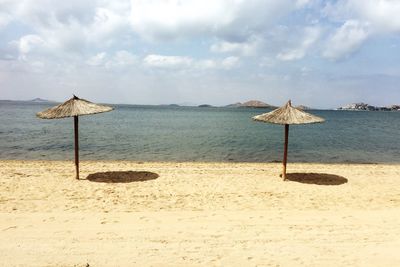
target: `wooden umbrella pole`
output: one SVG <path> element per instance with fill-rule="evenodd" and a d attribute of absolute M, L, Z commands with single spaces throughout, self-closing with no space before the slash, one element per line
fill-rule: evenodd
<path fill-rule="evenodd" d="M 283 180 L 286 180 L 286 170 L 287 160 L 288 144 L 289 126 L 288 124 L 285 124 L 285 139 L 284 150 L 283 167 L 283 172 L 282 174 Z"/>
<path fill-rule="evenodd" d="M 79 179 L 79 149 L 78 132 L 78 116 L 74 116 L 74 126 L 75 144 L 75 157 L 76 175 L 76 179 Z"/>

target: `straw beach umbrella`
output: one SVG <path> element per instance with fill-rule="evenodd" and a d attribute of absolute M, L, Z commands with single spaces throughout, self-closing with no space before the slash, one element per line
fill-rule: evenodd
<path fill-rule="evenodd" d="M 324 119 L 305 112 L 291 106 L 291 101 L 289 100 L 286 105 L 270 112 L 259 115 L 253 117 L 253 120 L 263 122 L 267 122 L 269 123 L 285 125 L 285 141 L 284 148 L 283 167 L 283 171 L 282 176 L 284 181 L 286 178 L 286 174 L 287 154 L 288 146 L 289 124 L 302 124 L 321 123 L 325 121 Z"/>
<path fill-rule="evenodd" d="M 75 145 L 75 155 L 76 175 L 76 179 L 79 179 L 79 154 L 78 131 L 78 116 L 87 115 L 106 112 L 113 110 L 113 108 L 108 106 L 96 104 L 93 103 L 84 99 L 81 99 L 75 96 L 62 104 L 48 109 L 43 111 L 36 114 L 39 118 L 46 119 L 57 119 L 69 117 L 74 117 L 74 123 Z"/>

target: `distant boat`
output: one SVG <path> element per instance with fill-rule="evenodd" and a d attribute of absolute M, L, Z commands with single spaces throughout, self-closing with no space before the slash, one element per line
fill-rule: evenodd
<path fill-rule="evenodd" d="M 237 103 L 226 105 L 226 107 L 239 107 L 243 104 L 241 102 L 237 102 Z"/>
<path fill-rule="evenodd" d="M 1 102 L 12 103 L 14 102 L 19 103 L 58 103 L 55 101 L 49 100 L 38 98 L 34 98 L 36 99 L 28 100 L 0 100 Z"/>

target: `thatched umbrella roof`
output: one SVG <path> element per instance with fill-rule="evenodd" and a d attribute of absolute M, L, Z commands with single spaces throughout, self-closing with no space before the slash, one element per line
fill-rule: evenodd
<path fill-rule="evenodd" d="M 283 169 L 282 176 L 285 181 L 286 177 L 286 171 L 287 157 L 288 147 L 289 125 L 292 124 L 307 124 L 324 122 L 324 119 L 314 115 L 305 112 L 299 109 L 295 108 L 291 106 L 291 101 L 289 100 L 286 105 L 273 111 L 252 117 L 253 120 L 258 121 L 285 125 L 285 141 L 284 146 Z"/>
<path fill-rule="evenodd" d="M 253 117 L 253 120 L 277 124 L 304 124 L 317 123 L 324 122 L 324 119 L 317 116 L 313 115 L 291 106 L 291 101 L 288 101 L 286 105 L 270 112 L 259 115 Z"/>
<path fill-rule="evenodd" d="M 43 111 L 36 114 L 39 118 L 46 119 L 56 119 L 70 117 L 86 115 L 99 113 L 106 112 L 113 110 L 113 108 L 108 106 L 96 104 L 91 102 L 84 99 L 79 98 L 75 96 L 64 103 L 59 105 L 48 109 Z"/>
<path fill-rule="evenodd" d="M 95 104 L 89 101 L 79 98 L 74 95 L 73 97 L 62 104 L 48 109 L 43 111 L 36 114 L 39 118 L 46 119 L 57 119 L 69 117 L 74 117 L 74 125 L 75 147 L 75 156 L 76 174 L 76 178 L 79 179 L 79 144 L 78 137 L 79 133 L 78 128 L 78 117 L 83 115 L 87 115 L 106 112 L 113 110 L 113 108 L 108 106 L 103 105 Z"/>

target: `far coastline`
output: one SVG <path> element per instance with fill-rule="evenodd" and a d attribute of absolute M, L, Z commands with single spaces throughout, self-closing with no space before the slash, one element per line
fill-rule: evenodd
<path fill-rule="evenodd" d="M 124 103 L 101 103 L 104 104 L 119 106 L 146 106 L 169 107 L 188 107 L 211 108 L 251 108 L 270 109 L 274 109 L 278 107 L 277 105 L 269 104 L 260 100 L 249 100 L 244 102 L 238 102 L 230 104 L 224 105 L 214 105 L 206 103 L 199 104 L 191 103 L 187 103 L 155 104 L 146 104 Z M 357 102 L 355 103 L 347 104 L 339 107 L 333 108 L 317 108 L 301 104 L 297 105 L 296 108 L 303 110 L 325 110 L 348 111 L 400 111 L 400 104 L 395 104 L 384 106 L 377 106 L 362 102 Z M 61 103 L 60 101 L 50 100 L 37 97 L 37 98 L 26 100 L 22 100 L 0 99 L 0 103 L 35 103 L 42 104 Z"/>

